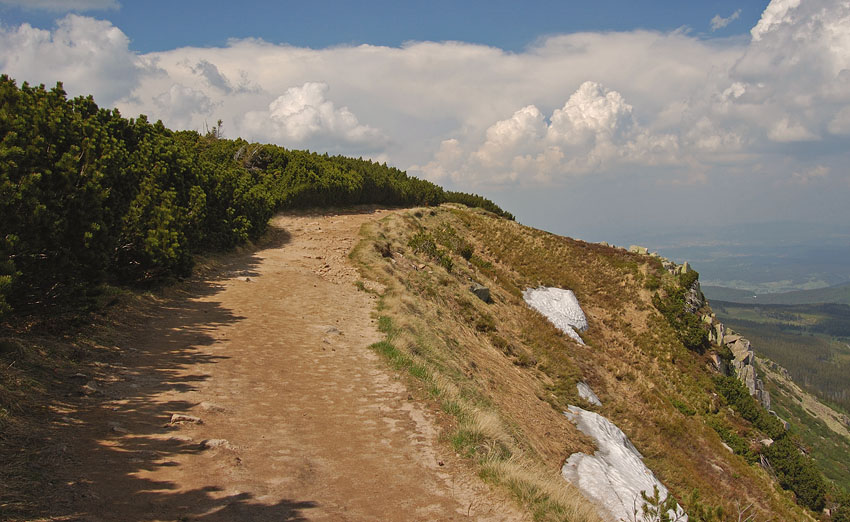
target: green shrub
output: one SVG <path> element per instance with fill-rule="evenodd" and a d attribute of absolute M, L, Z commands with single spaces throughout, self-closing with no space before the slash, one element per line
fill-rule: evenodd
<path fill-rule="evenodd" d="M 785 433 L 784 427 L 779 420 L 768 412 L 750 395 L 748 390 L 737 378 L 730 376 L 715 376 L 714 381 L 718 392 L 739 414 L 772 439 L 777 439 L 783 437 Z"/>
<path fill-rule="evenodd" d="M 408 176 L 405 172 L 374 161 L 287 150 L 282 147 L 222 139 L 219 130 L 204 135 L 191 131 L 172 132 L 160 122 L 150 123 L 145 116 L 126 120 L 115 110 L 100 109 L 91 97 L 68 99 L 60 83 L 51 90 L 22 84 L 20 88 L 5 74 L 0 81 L 0 315 L 16 309 L 45 310 L 54 304 L 76 305 L 101 283 L 120 284 L 153 283 L 189 274 L 197 253 L 224 250 L 261 235 L 275 210 L 333 205 L 378 204 L 394 206 L 436 205 L 450 201 L 481 207 L 508 218 L 513 217 L 488 200 L 473 194 L 447 192 L 433 183 Z M 470 246 L 459 244 L 457 253 L 467 259 L 473 254 Z M 435 258 L 448 271 L 453 267 L 449 255 Z"/>
<path fill-rule="evenodd" d="M 797 498 L 799 503 L 817 512 L 821 511 L 824 507 L 825 503 L 826 485 L 822 476 L 811 459 L 806 455 L 802 454 L 790 437 L 784 437 L 773 443 L 770 447 L 766 448 L 765 453 L 780 484 L 783 488 L 793 491 Z"/>
<path fill-rule="evenodd" d="M 453 267 L 453 262 L 449 254 L 439 248 L 433 236 L 427 232 L 421 231 L 414 235 L 408 242 L 408 246 L 412 248 L 414 252 L 424 254 L 432 259 L 450 272 Z"/>
<path fill-rule="evenodd" d="M 673 328 L 679 340 L 686 348 L 702 352 L 708 344 L 708 335 L 703 323 L 696 314 L 688 312 L 685 305 L 685 290 L 680 287 L 668 287 L 664 289 L 665 296 L 663 297 L 657 292 L 653 295 L 652 302 L 655 307 Z"/>
<path fill-rule="evenodd" d="M 685 272 L 679 275 L 679 283 L 682 288 L 686 289 L 690 289 L 693 284 L 697 281 L 699 277 L 699 273 L 694 270 L 690 270 L 687 272 Z"/>

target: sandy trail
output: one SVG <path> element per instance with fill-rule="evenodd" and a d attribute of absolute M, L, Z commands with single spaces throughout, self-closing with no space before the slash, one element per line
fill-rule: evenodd
<path fill-rule="evenodd" d="M 122 338 L 120 360 L 108 365 L 94 395 L 61 412 L 61 422 L 74 437 L 63 450 L 67 465 L 57 470 L 56 519 L 83 520 L 521 520 L 510 503 L 499 499 L 439 443 L 432 413 L 409 396 L 405 388 L 366 347 L 381 338 L 371 315 L 374 296 L 356 289 L 357 272 L 346 259 L 363 222 L 381 217 L 379 213 L 280 216 L 274 219 L 278 240 L 272 247 L 243 256 L 218 278 L 190 285 L 185 295 L 170 300 Z M 201 422 L 170 423 L 173 413 L 197 417 Z"/>

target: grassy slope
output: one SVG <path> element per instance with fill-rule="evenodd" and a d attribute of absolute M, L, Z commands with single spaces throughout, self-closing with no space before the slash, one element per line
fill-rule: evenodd
<path fill-rule="evenodd" d="M 580 379 L 589 383 L 605 405 L 596 409 L 625 431 L 653 470 L 687 509 L 694 506 L 688 495 L 697 490 L 704 504 L 722 506 L 731 520 L 736 520 L 739 507 L 752 504 L 757 519 L 803 520 L 809 517 L 773 484 L 764 471 L 727 452 L 705 420 L 715 418 L 753 440 L 761 436 L 717 401 L 705 357 L 686 350 L 650 303 L 651 293 L 642 286 L 649 271 L 663 279 L 671 277 L 646 257 L 548 234 L 479 211 L 442 208 L 390 216 L 363 232 L 365 239 L 352 256 L 362 267 L 364 276 L 384 284 L 381 321 L 389 340 L 376 347 L 398 367 L 405 369 L 455 420 L 444 436 L 478 465 L 483 477 L 511 488 L 542 519 L 587 520 L 588 515 L 566 514 L 581 507 L 568 485 L 560 481 L 559 468 L 572 452 L 593 450 L 591 444 L 561 414 L 568 403 L 590 407 L 577 396 L 575 385 Z M 522 301 L 521 290 L 538 284 L 573 289 L 588 316 L 590 328 L 583 336 L 588 346 L 574 344 Z M 462 252 L 467 241 L 475 252 L 468 262 L 457 254 L 450 255 L 455 267 L 448 273 L 433 257 L 415 253 L 407 246 L 411 236 L 423 230 L 443 238 L 444 248 Z M 470 279 L 489 286 L 495 301 L 487 305 L 468 292 Z M 447 223 L 456 232 L 445 232 Z"/>
<path fill-rule="evenodd" d="M 825 405 L 777 371 L 771 369 L 770 365 L 760 360 L 760 368 L 764 373 L 767 388 L 771 395 L 772 407 L 782 419 L 789 420 L 791 432 L 798 435 L 807 447 L 811 455 L 828 478 L 846 490 L 850 491 L 850 433 L 842 421 L 841 414 Z"/>

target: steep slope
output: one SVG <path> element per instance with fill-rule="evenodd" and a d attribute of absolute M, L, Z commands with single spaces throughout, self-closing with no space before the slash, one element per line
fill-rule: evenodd
<path fill-rule="evenodd" d="M 460 453 L 468 456 L 484 477 L 511 490 L 542 519 L 580 519 L 567 513 L 583 503 L 570 501 L 573 487 L 560 477 L 561 466 L 574 452 L 593 454 L 595 445 L 562 413 L 572 404 L 603 414 L 625 432 L 650 468 L 695 520 L 714 520 L 717 507 L 724 513 L 720 519 L 736 520 L 744 512 L 758 520 L 808 520 L 812 515 L 796 505 L 789 494 L 778 491 L 768 471 L 725 449 L 720 432 L 759 452 L 759 441 L 767 436 L 726 405 L 721 395 L 711 354 L 724 349 L 684 348 L 690 340 L 653 306 L 653 295 L 679 283 L 656 259 L 553 235 L 501 219 L 485 212 L 447 206 L 391 215 L 363 229 L 366 238 L 353 253 L 368 278 L 383 285 L 380 324 L 388 339 L 374 347 L 396 366 L 407 370 L 423 391 L 456 418 L 446 435 Z M 576 343 L 524 303 L 522 291 L 542 286 L 573 290 L 585 313 L 590 327 L 580 335 L 586 345 Z M 577 383 L 586 382 L 602 401 L 600 407 L 580 397 Z M 488 286 L 492 302 L 487 302 L 469 291 L 474 282 Z"/>
<path fill-rule="evenodd" d="M 798 435 L 805 445 L 806 450 L 818 464 L 828 478 L 840 486 L 846 491 L 850 490 L 850 417 L 821 402 L 818 398 L 805 391 L 793 381 L 787 369 L 767 359 L 757 359 L 759 368 L 764 374 L 767 387 L 771 395 L 773 408 L 779 416 L 790 423 L 790 431 Z"/>

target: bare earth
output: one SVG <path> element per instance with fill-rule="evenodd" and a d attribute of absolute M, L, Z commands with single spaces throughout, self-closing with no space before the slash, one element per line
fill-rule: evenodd
<path fill-rule="evenodd" d="M 73 439 L 66 443 L 52 510 L 57 520 L 460 520 L 521 520 L 525 518 L 467 470 L 456 456 L 438 442 L 434 415 L 416 400 L 367 346 L 381 339 L 372 316 L 375 297 L 354 287 L 359 275 L 346 258 L 363 223 L 381 216 L 379 212 L 342 215 L 295 215 L 275 217 L 277 243 L 270 248 L 242 256 L 222 275 L 196 284 L 151 312 L 148 318 L 122 336 L 120 359 L 104 370 L 91 395 L 72 402 L 58 415 Z M 184 421 L 171 422 L 174 413 L 198 418 Z"/>

